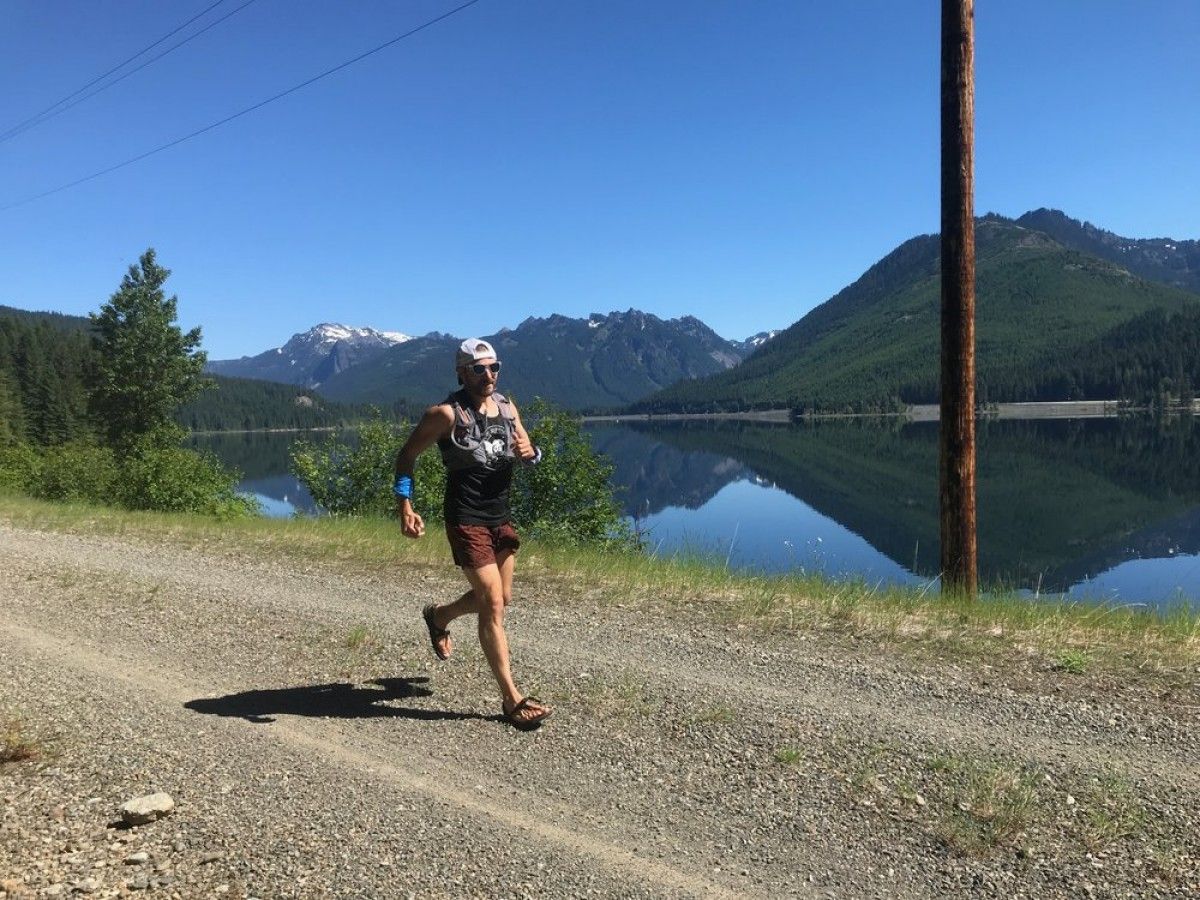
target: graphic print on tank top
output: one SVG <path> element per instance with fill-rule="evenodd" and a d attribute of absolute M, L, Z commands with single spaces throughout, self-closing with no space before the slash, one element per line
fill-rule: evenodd
<path fill-rule="evenodd" d="M 485 455 L 485 466 L 490 469 L 494 469 L 505 461 L 505 451 L 507 434 L 503 420 L 497 417 L 496 419 L 488 418 L 482 433 L 481 442 Z"/>

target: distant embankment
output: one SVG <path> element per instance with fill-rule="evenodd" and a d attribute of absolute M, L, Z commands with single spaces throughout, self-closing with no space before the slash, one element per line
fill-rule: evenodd
<path fill-rule="evenodd" d="M 1005 419 L 1097 418 L 1114 417 L 1122 413 L 1142 413 L 1146 411 L 1144 407 L 1132 407 L 1117 400 L 1026 402 L 990 404 L 985 407 L 984 414 L 990 417 Z M 939 417 L 939 406 L 930 404 L 907 407 L 905 415 L 912 421 L 937 421 Z M 1200 412 L 1200 401 L 1192 401 L 1192 414 Z"/>
<path fill-rule="evenodd" d="M 793 417 L 789 408 L 748 412 L 706 413 L 667 413 L 655 414 L 639 413 L 583 416 L 583 421 L 589 422 L 656 421 L 714 420 L 734 420 L 760 422 L 790 422 Z"/>
<path fill-rule="evenodd" d="M 1097 418 L 1114 417 L 1122 413 L 1142 413 L 1146 411 L 1144 407 L 1132 407 L 1118 400 L 1089 400 L 1085 401 L 1058 401 L 1024 402 L 989 404 L 983 410 L 984 416 L 1002 419 L 1026 419 Z M 621 414 L 584 416 L 584 422 L 715 420 L 728 420 L 758 422 L 788 422 L 794 419 L 792 412 L 788 408 L 750 412 L 706 413 Z M 939 406 L 934 404 L 908 406 L 903 411 L 892 413 L 810 413 L 803 415 L 802 419 L 827 419 L 901 417 L 914 422 L 938 421 L 939 417 Z M 1192 403 L 1192 414 L 1200 414 L 1200 398 Z"/>

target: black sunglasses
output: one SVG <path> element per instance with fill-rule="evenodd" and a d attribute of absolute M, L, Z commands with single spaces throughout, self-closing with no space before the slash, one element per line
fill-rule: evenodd
<path fill-rule="evenodd" d="M 497 361 L 490 364 L 474 364 L 470 366 L 471 371 L 478 376 L 482 376 L 485 372 L 489 371 L 494 374 L 498 374 L 501 368 L 501 362 Z"/>

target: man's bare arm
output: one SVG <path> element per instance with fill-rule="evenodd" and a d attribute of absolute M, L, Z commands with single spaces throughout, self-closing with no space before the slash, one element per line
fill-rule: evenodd
<path fill-rule="evenodd" d="M 453 423 L 453 412 L 449 406 L 444 404 L 431 407 L 424 414 L 397 455 L 395 463 L 395 474 L 398 484 L 404 479 L 408 480 L 410 496 L 396 496 L 397 515 L 401 522 L 403 533 L 410 537 L 420 537 L 424 531 L 423 518 L 412 508 L 411 491 L 412 478 L 417 458 L 438 440 L 448 435 Z"/>
<path fill-rule="evenodd" d="M 524 427 L 515 403 L 511 402 L 514 418 L 514 451 L 518 458 L 527 462 L 535 459 L 537 455 L 537 450 Z"/>

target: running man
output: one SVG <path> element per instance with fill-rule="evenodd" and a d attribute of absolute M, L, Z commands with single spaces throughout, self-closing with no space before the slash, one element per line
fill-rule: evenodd
<path fill-rule="evenodd" d="M 453 646 L 448 627 L 458 616 L 477 614 L 479 641 L 501 691 L 503 716 L 515 727 L 534 729 L 552 714 L 551 707 L 518 691 L 512 676 L 504 619 L 505 608 L 511 601 L 515 557 L 520 541 L 510 519 L 509 496 L 514 460 L 533 465 L 542 457 L 523 427 L 516 405 L 495 390 L 501 364 L 489 342 L 473 338 L 463 341 L 456 354 L 456 372 L 461 389 L 427 410 L 396 457 L 394 490 L 403 534 L 418 539 L 424 532 L 424 521 L 412 506 L 414 466 L 419 455 L 436 442 L 448 473 L 444 503 L 444 519 L 455 564 L 461 567 L 471 587 L 453 603 L 426 606 L 422 611 L 434 652 L 442 661 L 450 656 Z"/>

